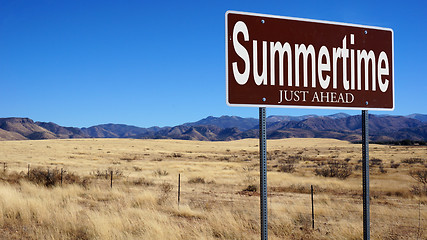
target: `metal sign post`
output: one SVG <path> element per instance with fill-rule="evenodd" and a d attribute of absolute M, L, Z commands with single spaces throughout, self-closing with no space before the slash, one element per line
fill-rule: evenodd
<path fill-rule="evenodd" d="M 266 156 L 267 158 L 266 143 L 266 107 L 259 107 L 259 136 L 260 158 L 260 199 L 261 231 L 261 240 L 268 240 L 268 232 L 267 197 L 267 163 Z"/>
<path fill-rule="evenodd" d="M 370 198 L 369 191 L 369 156 L 368 123 L 368 110 L 362 110 L 362 166 L 363 188 L 363 240 L 370 240 L 370 210 L 369 212 L 370 207 L 369 202 Z"/>

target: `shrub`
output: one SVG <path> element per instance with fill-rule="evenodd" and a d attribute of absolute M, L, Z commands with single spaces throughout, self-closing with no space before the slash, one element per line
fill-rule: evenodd
<path fill-rule="evenodd" d="M 193 177 L 195 178 L 191 178 L 188 182 L 189 183 L 203 183 L 203 184 L 205 183 L 205 179 L 201 177 Z"/>
<path fill-rule="evenodd" d="M 294 164 L 284 164 L 280 166 L 279 169 L 280 172 L 292 173 L 295 172 L 295 168 Z"/>
<path fill-rule="evenodd" d="M 390 167 L 393 168 L 398 168 L 400 165 L 400 163 L 391 163 Z"/>
<path fill-rule="evenodd" d="M 139 178 L 133 181 L 132 183 L 135 185 L 151 186 L 154 185 L 153 181 L 147 180 L 143 177 Z"/>
<path fill-rule="evenodd" d="M 371 159 L 370 160 L 370 164 L 371 166 L 376 165 L 381 165 L 382 164 L 382 160 L 377 158 L 373 158 Z"/>
<path fill-rule="evenodd" d="M 160 177 L 162 176 L 166 176 L 170 174 L 165 170 L 158 169 L 156 170 L 155 170 L 153 174 L 156 176 Z"/>
<path fill-rule="evenodd" d="M 382 174 L 387 173 L 387 170 L 384 169 L 384 165 L 382 163 L 381 165 L 380 163 L 379 168 L 380 173 L 384 173 Z"/>
<path fill-rule="evenodd" d="M 109 174 L 108 170 L 100 170 L 98 169 L 93 171 L 89 174 L 92 175 L 96 178 L 103 178 L 107 179 L 109 175 Z"/>
<path fill-rule="evenodd" d="M 420 196 L 427 195 L 427 186 L 425 185 L 421 186 L 417 185 L 413 185 L 410 190 L 410 191 L 412 194 Z"/>
<path fill-rule="evenodd" d="M 57 169 L 51 170 L 52 169 L 33 168 L 35 169 L 31 169 L 28 178 L 29 181 L 38 184 L 43 185 L 47 187 L 54 186 L 60 183 L 61 181 L 61 171 Z M 63 177 L 63 183 L 67 183 L 72 184 L 81 182 L 80 177 L 74 174 L 67 171 L 63 171 L 62 173 Z"/>
<path fill-rule="evenodd" d="M 409 172 L 410 176 L 416 180 L 418 182 L 424 185 L 424 186 L 427 185 L 427 169 L 421 169 L 417 170 L 413 170 Z"/>
<path fill-rule="evenodd" d="M 304 158 L 303 156 L 299 155 L 289 155 L 287 159 L 284 161 L 287 163 L 298 163 L 298 162 L 303 160 Z"/>
<path fill-rule="evenodd" d="M 257 186 L 252 184 L 250 185 L 249 185 L 242 191 L 249 192 L 256 192 L 257 190 Z"/>
<path fill-rule="evenodd" d="M 157 200 L 157 203 L 160 205 L 164 204 L 169 198 L 169 194 L 173 189 L 173 188 L 172 184 L 165 182 L 163 182 L 159 187 L 161 192 Z"/>
<path fill-rule="evenodd" d="M 320 176 L 327 177 L 335 177 L 341 179 L 345 179 L 351 175 L 352 171 L 351 167 L 348 163 L 343 161 L 333 160 L 334 161 L 329 161 L 326 165 L 319 167 L 314 170 L 315 174 Z"/>
<path fill-rule="evenodd" d="M 162 193 L 165 194 L 169 194 L 173 189 L 173 188 L 172 184 L 165 182 L 161 184 L 160 187 Z"/>
<path fill-rule="evenodd" d="M 111 171 L 113 174 L 113 175 L 115 178 L 120 177 L 124 174 L 123 173 L 122 171 L 118 169 L 109 168 L 105 170 L 100 170 L 98 169 L 91 172 L 90 175 L 92 175 L 96 178 L 103 178 L 108 179 L 111 175 Z"/>
<path fill-rule="evenodd" d="M 120 160 L 124 160 L 130 162 L 136 160 L 138 160 L 138 156 L 136 155 L 132 155 L 134 156 L 125 156 L 120 158 Z"/>
<path fill-rule="evenodd" d="M 135 166 L 133 167 L 135 171 L 140 172 L 138 171 L 142 171 L 142 168 L 137 166 Z"/>
<path fill-rule="evenodd" d="M 424 160 L 420 158 L 408 158 L 401 161 L 403 162 L 401 163 L 414 164 L 418 163 L 423 164 L 424 162 Z"/>

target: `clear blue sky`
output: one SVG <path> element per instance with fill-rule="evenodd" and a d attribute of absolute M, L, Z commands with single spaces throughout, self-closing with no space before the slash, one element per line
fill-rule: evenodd
<path fill-rule="evenodd" d="M 258 108 L 228 107 L 225 102 L 225 11 L 234 10 L 351 23 L 392 28 L 395 35 L 395 112 L 371 112 L 379 114 L 407 115 L 413 113 L 427 114 L 427 1 L 248 1 L 86 1 L 40 1 L 0 0 L 0 117 L 28 117 L 38 121 L 50 121 L 66 126 L 86 127 L 104 123 L 121 123 L 144 127 L 155 126 L 170 126 L 201 119 L 208 116 L 235 115 L 246 117 L 258 117 Z M 268 108 L 267 115 L 295 115 L 314 114 L 327 115 L 342 111 L 327 110 L 277 109 Z M 360 111 L 345 111 L 350 114 L 360 114 Z"/>

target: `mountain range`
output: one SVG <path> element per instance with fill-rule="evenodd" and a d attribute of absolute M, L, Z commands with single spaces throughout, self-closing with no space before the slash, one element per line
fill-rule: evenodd
<path fill-rule="evenodd" d="M 216 117 L 210 116 L 195 122 L 191 122 L 172 127 L 156 127 L 144 128 L 122 124 L 103 124 L 86 128 L 66 127 L 50 122 L 36 122 L 28 118 L 0 118 L 0 140 L 26 140 L 80 138 L 124 138 L 147 139 L 175 139 L 211 141 L 232 140 L 258 137 L 258 119 L 252 118 L 244 118 L 236 116 L 226 116 Z M 361 115 L 352 116 L 344 113 L 339 113 L 334 115 L 322 116 L 315 115 L 293 116 L 268 116 L 267 121 L 267 137 L 271 139 L 292 138 L 332 138 L 356 142 L 361 140 Z M 371 141 L 381 142 L 398 141 L 404 140 L 427 141 L 427 115 L 421 114 L 412 114 L 407 116 L 375 115 L 369 115 L 369 133 Z"/>

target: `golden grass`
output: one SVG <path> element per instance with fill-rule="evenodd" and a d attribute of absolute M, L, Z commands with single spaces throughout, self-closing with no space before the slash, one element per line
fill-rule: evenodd
<path fill-rule="evenodd" d="M 258 139 L 250 139 L 228 142 L 210 142 L 167 140 L 103 139 L 68 139 L 63 140 L 13 141 L 0 141 L 0 162 L 7 164 L 5 173 L 0 164 L 0 235 L 5 239 L 260 239 L 259 194 L 242 191 L 249 185 L 259 185 Z M 268 141 L 269 239 L 362 239 L 362 226 L 361 169 L 355 170 L 360 165 L 361 145 L 330 139 L 284 139 Z M 410 189 L 418 183 L 408 174 L 411 169 L 423 169 L 427 163 L 427 146 L 388 146 L 371 144 L 369 157 L 380 159 L 385 172 L 381 172 L 379 165 L 372 165 L 371 170 L 371 239 L 427 239 L 426 195 L 414 195 Z M 80 183 L 46 187 L 30 183 L 26 178 L 28 163 L 30 168 L 63 169 L 80 177 Z M 353 170 L 352 174 L 345 179 L 319 177 L 314 174 L 314 169 L 330 160 L 346 160 Z M 315 187 L 315 230 L 311 229 L 310 184 Z M 280 167 L 290 159 L 294 159 L 295 172 L 289 173 L 279 172 Z M 181 173 L 181 203 L 177 205 L 177 175 Z M 424 159 L 424 163 L 407 164 L 402 161 L 412 157 Z M 113 186 L 111 190 L 109 175 L 109 171 L 114 171 Z M 400 163 L 399 168 L 392 168 L 391 163 Z"/>

